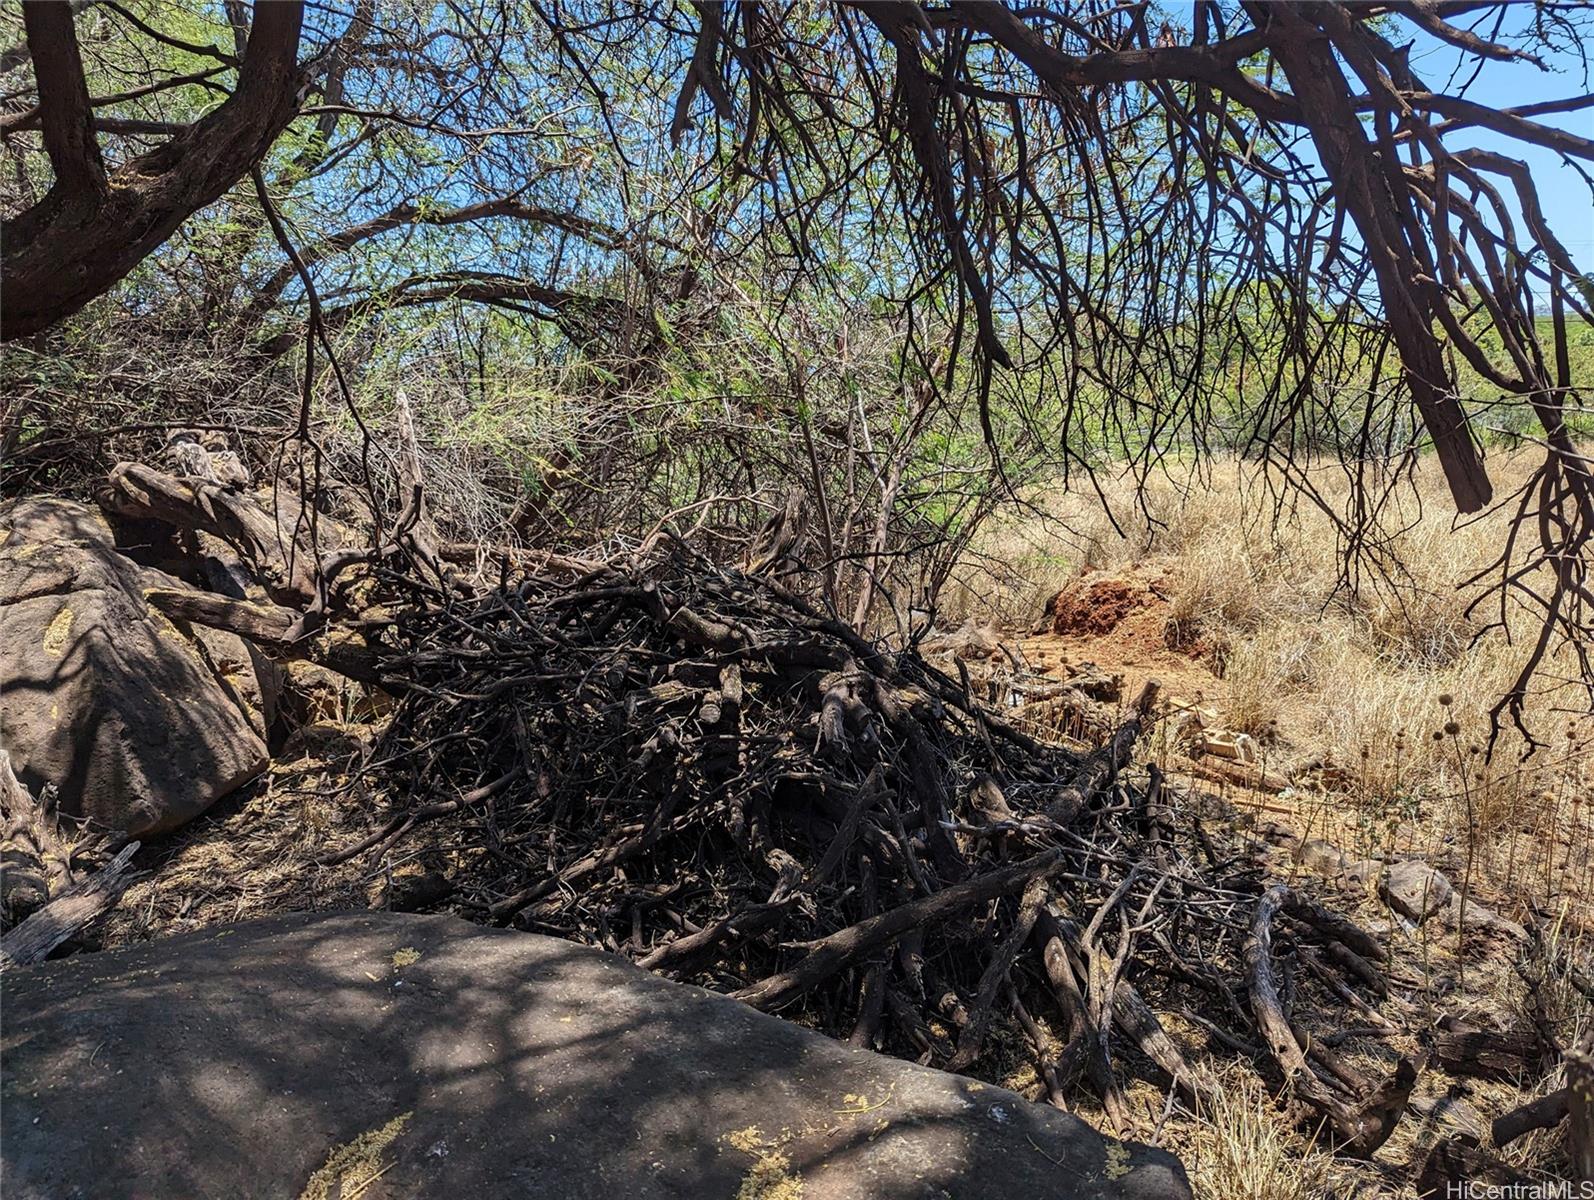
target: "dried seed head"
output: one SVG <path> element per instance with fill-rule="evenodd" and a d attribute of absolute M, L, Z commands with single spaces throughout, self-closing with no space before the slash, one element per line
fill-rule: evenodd
<path fill-rule="evenodd" d="M 1451 721 L 1446 723 L 1443 730 L 1445 734 L 1452 736 L 1459 734 L 1461 726 L 1455 721 Z"/>
<path fill-rule="evenodd" d="M 1441 706 L 1448 707 L 1452 705 L 1454 697 L 1449 693 L 1441 693 L 1438 698 L 1438 701 Z"/>

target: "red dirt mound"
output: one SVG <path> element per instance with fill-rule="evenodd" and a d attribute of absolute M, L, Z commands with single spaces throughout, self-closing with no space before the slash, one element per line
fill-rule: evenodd
<path fill-rule="evenodd" d="M 1087 661 L 1124 678 L 1124 695 L 1134 696 L 1148 679 L 1157 678 L 1166 695 L 1188 702 L 1220 702 L 1225 688 L 1205 660 L 1205 649 L 1198 639 L 1170 645 L 1169 594 L 1176 584 L 1166 563 L 1146 562 L 1125 570 L 1092 572 L 1075 579 L 1049 601 L 1037 633 L 1020 643 L 1020 653 L 1044 674 L 1066 665 Z"/>
<path fill-rule="evenodd" d="M 1101 572 L 1092 572 L 1072 581 L 1048 602 L 1045 611 L 1051 631 L 1058 636 L 1101 636 L 1112 632 L 1123 621 L 1132 614 L 1160 606 L 1163 602 L 1153 589 L 1154 582 L 1140 576 Z"/>

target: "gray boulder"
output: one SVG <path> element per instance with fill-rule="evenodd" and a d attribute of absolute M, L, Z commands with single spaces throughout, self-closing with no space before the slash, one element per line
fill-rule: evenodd
<path fill-rule="evenodd" d="M 1446 910 L 1455 891 L 1446 876 L 1426 863 L 1413 859 L 1395 863 L 1387 869 L 1379 884 L 1379 892 L 1386 904 L 1402 916 L 1419 925 L 1435 914 Z"/>
<path fill-rule="evenodd" d="M 709 1197 L 750 1200 L 1030 1200 L 1180 1199 L 1190 1195 L 1181 1167 L 1168 1153 L 1107 1139 L 1076 1118 L 1001 1089 L 853 1048 L 710 992 L 669 982 L 609 955 L 552 938 L 477 927 L 453 918 L 356 913 L 277 917 L 7 973 L 0 1150 L 9 1200 L 166 1196 L 407 1198 L 455 1196 L 601 1200 Z"/>
<path fill-rule="evenodd" d="M 145 588 L 184 588 L 182 581 L 135 563 L 117 551 L 104 519 L 87 507 L 64 500 L 31 497 L 0 506 L 0 736 L 22 781 L 36 791 L 45 783 L 57 784 L 61 810 L 134 837 L 176 828 L 264 769 L 268 757 L 250 653 L 236 637 L 210 632 L 190 638 L 144 601 Z"/>
<path fill-rule="evenodd" d="M 1525 942 L 1531 939 L 1529 932 L 1520 924 L 1499 914 L 1496 910 L 1479 902 L 1476 898 L 1469 897 L 1464 908 L 1464 922 L 1467 929 L 1478 929 L 1497 934 L 1518 942 Z M 1463 907 L 1458 893 L 1450 901 L 1446 914 L 1447 922 L 1451 928 L 1460 928 L 1463 921 Z"/>

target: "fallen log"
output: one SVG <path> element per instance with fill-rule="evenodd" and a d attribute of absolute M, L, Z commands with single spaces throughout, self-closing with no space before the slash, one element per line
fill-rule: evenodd
<path fill-rule="evenodd" d="M 1253 1012 L 1270 1052 L 1290 1088 L 1329 1122 L 1337 1151 L 1356 1157 L 1368 1157 L 1391 1136 L 1405 1108 L 1416 1079 L 1415 1065 L 1402 1058 L 1394 1073 L 1357 1106 L 1351 1107 L 1328 1090 L 1311 1068 L 1284 1011 L 1272 965 L 1272 929 L 1274 918 L 1287 901 L 1290 889 L 1283 885 L 1273 885 L 1257 902 L 1244 952 Z"/>
<path fill-rule="evenodd" d="M 1541 1072 L 1544 1067 L 1544 1047 L 1535 1031 L 1523 1029 L 1500 1031 L 1479 1028 L 1453 1016 L 1441 1019 L 1434 1046 L 1435 1059 L 1452 1075 L 1482 1078 L 1505 1082 L 1516 1082 Z"/>
<path fill-rule="evenodd" d="M 1496 1158 L 1458 1138 L 1453 1137 L 1442 1140 L 1434 1145 L 1423 1162 L 1416 1183 L 1418 1195 L 1424 1200 L 1446 1200 L 1450 1197 L 1467 1195 L 1472 1189 L 1505 1188 L 1530 1182 L 1529 1178 Z"/>
<path fill-rule="evenodd" d="M 964 1071 L 978 1058 L 998 993 L 1005 983 L 1020 948 L 1033 929 L 1046 894 L 1044 881 L 1032 879 L 1025 890 L 1012 926 L 983 972 L 975 1002 L 968 1021 L 960 1034 L 956 1050 L 946 1069 L 956 1072 Z"/>
<path fill-rule="evenodd" d="M 923 924 L 941 920 L 954 913 L 1023 889 L 1031 880 L 1042 878 L 1061 864 L 1063 851 L 1047 851 L 1017 864 L 987 872 L 838 931 L 812 944 L 807 955 L 790 969 L 768 977 L 732 995 L 760 1010 L 778 1007 L 834 975 L 874 949 Z"/>
<path fill-rule="evenodd" d="M 253 573 L 277 600 L 301 604 L 314 598 L 318 556 L 305 531 L 281 525 L 246 493 L 220 484 L 178 478 L 138 462 L 123 462 L 114 467 L 99 497 L 102 507 L 128 518 L 162 520 L 179 528 L 203 531 L 221 539 L 238 552 Z"/>
<path fill-rule="evenodd" d="M 1559 1089 L 1520 1106 L 1494 1119 L 1491 1125 L 1490 1136 L 1494 1147 L 1502 1148 L 1518 1138 L 1535 1130 L 1553 1127 L 1566 1119 L 1570 1110 L 1570 1087 L 1564 1086 Z"/>
<path fill-rule="evenodd" d="M 128 875 L 130 863 L 141 844 L 133 840 L 99 871 L 62 892 L 0 939 L 0 966 L 19 966 L 42 961 L 56 948 L 87 924 L 111 908 L 131 881 Z"/>
<path fill-rule="evenodd" d="M 746 937 L 775 927 L 802 896 L 800 886 L 802 875 L 800 864 L 784 852 L 776 851 L 770 857 L 778 876 L 767 900 L 747 907 L 700 930 L 661 945 L 637 961 L 640 966 L 657 971 L 676 970 L 734 937 Z"/>
<path fill-rule="evenodd" d="M 1377 940 L 1343 914 L 1331 911 L 1311 900 L 1294 888 L 1285 889 L 1282 906 L 1288 916 L 1307 925 L 1327 937 L 1339 942 L 1365 959 L 1376 962 L 1387 957 L 1384 948 Z"/>
<path fill-rule="evenodd" d="M 285 607 L 230 598 L 207 592 L 154 588 L 145 590 L 145 601 L 174 621 L 182 621 L 236 634 L 262 650 L 269 657 L 279 661 L 309 660 L 355 681 L 396 691 L 404 690 L 404 679 L 383 671 L 379 654 L 345 626 L 305 637 L 292 636 L 301 614 Z"/>
<path fill-rule="evenodd" d="M 1057 1073 L 1065 1083 L 1077 1074 L 1084 1073 L 1114 1125 L 1121 1123 L 1127 1113 L 1126 1102 L 1111 1070 L 1106 1030 L 1097 1024 L 1080 988 L 1079 980 L 1085 972 L 1081 961 L 1076 975 L 1075 963 L 1079 960 L 1078 931 L 1043 905 L 1033 931 L 1034 943 L 1040 955 L 1044 971 L 1065 1021 L 1065 1043 L 1057 1062 Z"/>
<path fill-rule="evenodd" d="M 1081 810 L 1116 781 L 1120 773 L 1131 764 L 1134 749 L 1150 718 L 1160 689 L 1159 682 L 1153 679 L 1146 682 L 1131 708 L 1129 716 L 1113 735 L 1108 744 L 1090 755 L 1076 780 L 1068 787 L 1060 790 L 1049 807 L 1048 814 L 1060 824 L 1069 824 Z"/>

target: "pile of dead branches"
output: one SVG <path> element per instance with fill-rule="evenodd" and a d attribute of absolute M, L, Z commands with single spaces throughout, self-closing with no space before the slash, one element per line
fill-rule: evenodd
<path fill-rule="evenodd" d="M 1088 1085 L 1116 1125 L 1128 1116 L 1110 1055 L 1126 1041 L 1139 1066 L 1192 1105 L 1211 1087 L 1164 1029 L 1143 991 L 1202 1016 L 1215 1042 L 1260 1057 L 1342 1149 L 1366 1155 L 1389 1135 L 1411 1090 L 1412 1067 L 1366 1083 L 1319 1043 L 1310 1062 L 1292 1025 L 1293 980 L 1278 982 L 1280 942 L 1323 994 L 1365 1023 L 1382 978 L 1374 939 L 1286 888 L 1264 889 L 1251 856 L 1169 801 L 1154 773 L 1148 787 L 1132 783 L 1126 770 L 1153 705 L 1148 689 L 1107 744 L 1087 755 L 1037 741 L 987 712 L 967 686 L 910 652 L 885 652 L 774 581 L 725 569 L 678 548 L 664 554 L 501 573 L 497 586 L 470 591 L 418 586 L 393 610 L 382 671 L 403 695 L 375 764 L 387 796 L 401 797 L 378 831 L 335 857 L 375 851 L 430 818 L 474 868 L 466 905 L 478 918 L 601 945 L 676 978 L 694 980 L 867 1046 L 963 1071 L 997 1043 L 1028 1044 L 1054 1103 Z"/>

